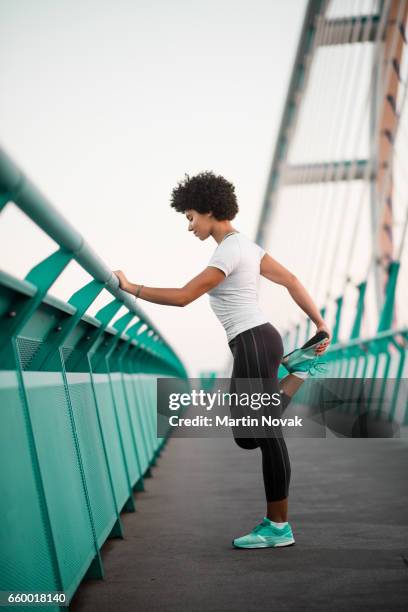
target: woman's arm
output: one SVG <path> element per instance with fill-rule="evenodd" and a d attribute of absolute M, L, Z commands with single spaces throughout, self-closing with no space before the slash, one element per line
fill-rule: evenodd
<path fill-rule="evenodd" d="M 261 275 L 273 282 L 285 286 L 293 299 L 315 324 L 318 331 L 326 331 L 329 335 L 329 340 L 331 335 L 330 331 L 323 319 L 318 308 L 305 288 L 293 273 L 292 273 L 268 254 L 266 253 L 261 260 L 260 271 Z M 324 349 L 329 344 L 328 340 Z"/>
<path fill-rule="evenodd" d="M 179 306 L 182 307 L 187 305 L 222 282 L 225 278 L 225 274 L 220 269 L 209 266 L 185 285 L 180 288 L 160 288 L 143 286 L 137 297 L 144 300 L 163 305 Z M 120 288 L 134 295 L 138 292 L 141 285 L 132 283 L 127 279 L 124 273 L 120 269 L 114 272 L 119 279 Z"/>

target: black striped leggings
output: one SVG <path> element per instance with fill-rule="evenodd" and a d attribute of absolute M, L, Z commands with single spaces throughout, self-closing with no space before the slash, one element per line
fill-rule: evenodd
<path fill-rule="evenodd" d="M 268 322 L 244 331 L 236 336 L 228 343 L 234 358 L 230 392 L 235 391 L 234 378 L 242 378 L 265 379 L 265 385 L 264 390 L 270 393 L 279 393 L 279 382 L 277 374 L 280 362 L 283 355 L 283 345 L 281 337 L 277 329 Z M 268 502 L 282 500 L 288 496 L 291 471 L 290 463 L 286 443 L 283 437 L 264 437 L 240 438 L 234 433 L 235 442 L 243 449 L 252 449 L 260 447 L 262 454 L 262 462 L 263 476 L 266 498 Z M 290 397 L 285 394 L 280 394 L 283 410 L 290 401 Z"/>

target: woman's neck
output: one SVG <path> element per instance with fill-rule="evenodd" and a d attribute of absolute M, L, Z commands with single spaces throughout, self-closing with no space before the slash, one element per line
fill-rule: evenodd
<path fill-rule="evenodd" d="M 232 232 L 236 232 L 237 230 L 230 224 L 228 224 L 228 225 L 217 228 L 213 231 L 212 235 L 215 241 L 219 244 L 220 244 L 224 237 L 228 234 Z"/>

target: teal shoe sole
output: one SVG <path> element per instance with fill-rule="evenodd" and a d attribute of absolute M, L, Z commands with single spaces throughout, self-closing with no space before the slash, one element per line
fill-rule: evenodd
<path fill-rule="evenodd" d="M 233 540 L 232 543 L 233 547 L 237 548 L 241 548 L 252 549 L 257 548 L 278 547 L 282 547 L 291 546 L 295 545 L 295 541 L 293 538 L 292 541 L 277 543 L 273 543 L 261 542 L 257 544 L 239 545 L 235 544 Z"/>

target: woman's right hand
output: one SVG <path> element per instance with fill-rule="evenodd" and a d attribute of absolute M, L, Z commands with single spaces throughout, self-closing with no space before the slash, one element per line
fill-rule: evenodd
<path fill-rule="evenodd" d="M 319 347 L 315 349 L 315 354 L 320 355 L 326 351 L 331 341 L 331 333 L 327 325 L 324 322 L 320 324 L 317 327 L 316 333 L 321 332 L 319 331 L 324 331 L 329 334 L 329 337 L 325 339 L 320 343 Z"/>

